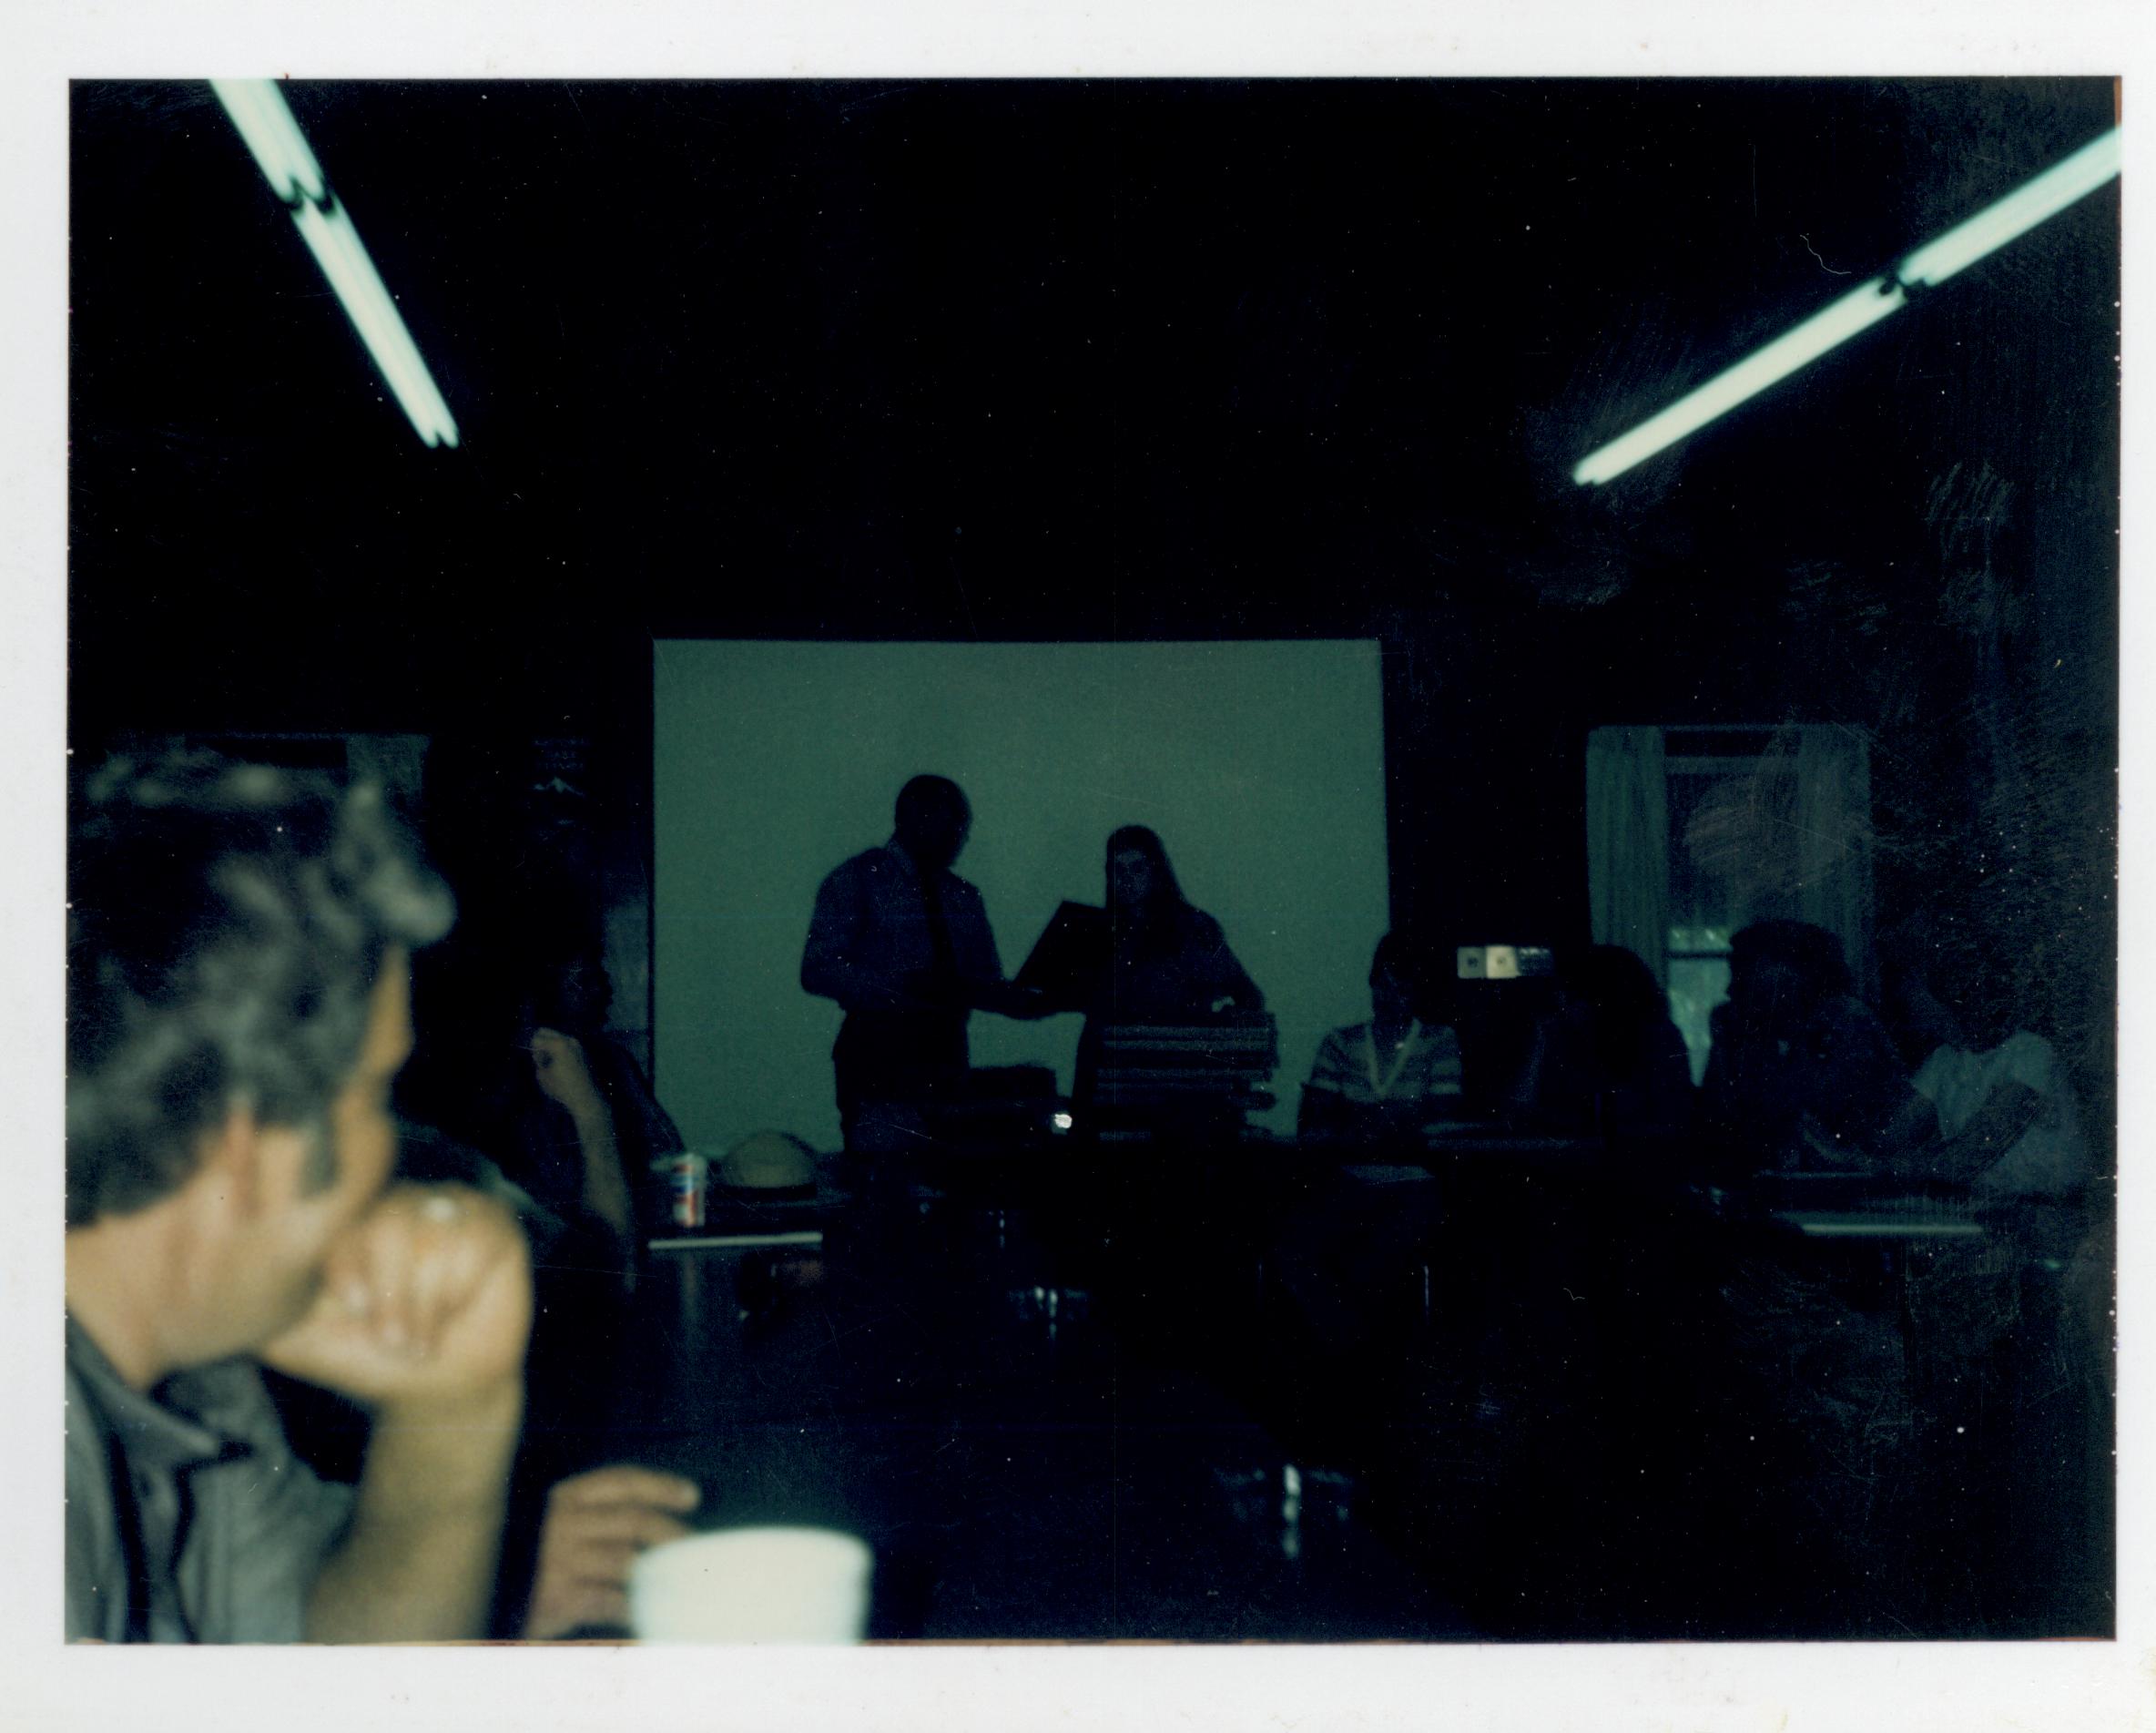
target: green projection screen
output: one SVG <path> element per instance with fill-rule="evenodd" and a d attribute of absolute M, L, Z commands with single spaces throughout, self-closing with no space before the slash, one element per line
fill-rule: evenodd
<path fill-rule="evenodd" d="M 1104 839 L 1123 823 L 1148 824 L 1162 835 L 1188 899 L 1216 917 L 1279 1021 L 1282 1061 L 1269 1126 L 1291 1134 L 1299 1087 L 1326 1030 L 1368 1015 L 1368 960 L 1388 919 L 1379 646 L 1368 640 L 1084 644 L 873 644 L 666 639 L 655 645 L 655 1056 L 658 1092 L 695 1147 L 715 1154 L 755 1129 L 788 1129 L 823 1149 L 839 1142 L 829 1054 L 842 1013 L 800 990 L 797 974 L 817 885 L 843 859 L 889 840 L 896 791 L 915 772 L 947 774 L 968 792 L 973 834 L 955 870 L 981 888 L 1007 974 L 1015 974 L 1060 901 L 1103 902 Z M 1081 1020 L 1067 1015 L 1025 1024 L 977 1013 L 971 1027 L 974 1065 L 1050 1064 L 1069 1090 Z"/>

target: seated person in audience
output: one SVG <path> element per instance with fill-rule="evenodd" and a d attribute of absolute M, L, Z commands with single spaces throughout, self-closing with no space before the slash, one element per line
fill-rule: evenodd
<path fill-rule="evenodd" d="M 1076 1097 L 1082 1113 L 1091 1106 L 1105 1029 L 1127 1025 L 1184 1027 L 1263 1015 L 1264 994 L 1232 953 L 1219 923 L 1185 900 L 1160 837 L 1146 826 L 1125 826 L 1111 834 L 1106 848 L 1106 887 L 1111 936 L 1104 973 L 1090 993 L 1078 1053 Z"/>
<path fill-rule="evenodd" d="M 661 1224 L 663 1188 L 652 1174 L 654 1162 L 686 1147 L 677 1127 L 659 1103 L 636 1058 L 605 1030 L 612 986 L 595 943 L 537 961 L 520 1006 L 519 1033 L 530 1064 L 515 1066 L 503 1158 L 509 1176 L 549 1208 L 575 1210 L 602 1223 L 627 1249 L 643 1232 Z"/>
<path fill-rule="evenodd" d="M 390 1184 L 396 1150 L 388 1092 L 411 1045 L 407 955 L 448 928 L 450 898 L 397 831 L 379 792 L 198 755 L 106 765 L 87 783 L 71 842 L 67 1004 L 66 1629 L 69 1639 L 107 1641 L 426 1640 L 483 1636 L 494 1592 L 507 1478 L 524 1406 L 523 1361 L 532 1312 L 529 1259 L 508 1211 L 475 1189 Z M 549 1514 L 530 1635 L 555 1635 L 544 1621 L 609 1609 L 635 1546 L 671 1534 L 697 1489 L 666 1476 L 624 1484 L 617 1476 L 564 1491 Z M 345 1394 L 372 1412 L 372 1433 L 356 1487 L 322 1481 L 292 1451 L 261 1379 L 264 1366 Z"/>
<path fill-rule="evenodd" d="M 1969 1186 L 1980 1194 L 2065 1198 L 2079 1192 L 2090 1177 L 2090 1157 L 2070 1082 L 2050 1042 L 2023 1027 L 2001 1006 L 1988 1011 L 1982 1003 L 1999 973 L 1978 965 L 1982 979 L 1945 994 L 1936 990 L 1927 928 L 1913 924 L 1885 961 L 1885 1005 L 1902 1055 L 1913 1067 L 1912 1086 L 1937 1115 L 1937 1137 L 1907 1153 L 1910 1172 Z M 1972 1025 L 1984 1032 L 1973 1040 L 1968 1031 Z"/>
<path fill-rule="evenodd" d="M 1617 1139 L 1680 1136 L 1691 1127 L 1695 1105 L 1686 1047 L 1668 1012 L 1667 998 L 1642 959 L 1623 947 L 1594 945 L 1567 959 L 1560 978 L 1560 1004 L 1539 1020 L 1528 1060 L 1511 1095 L 1513 1119 L 1524 1128 L 1566 1136 L 1599 1136 Z"/>
<path fill-rule="evenodd" d="M 641 1235 L 663 1222 L 662 1186 L 650 1171 L 654 1161 L 684 1147 L 632 1055 L 605 1031 L 612 990 L 596 943 L 542 941 L 535 950 L 514 939 L 470 951 L 448 977 L 437 976 L 420 1010 L 420 1051 L 398 1086 L 399 1112 L 412 1122 L 437 1128 L 495 1163 L 507 1181 L 534 1201 L 566 1239 L 556 1258 L 626 1269 Z"/>
<path fill-rule="evenodd" d="M 538 1312 L 527 1362 L 527 1424 L 512 1485 L 503 1587 L 494 1623 L 498 1635 L 555 1636 L 571 1626 L 551 1624 L 564 1588 L 548 1578 L 542 1514 L 600 1526 L 640 1520 L 594 1495 L 563 1499 L 585 1478 L 560 1479 L 580 1461 L 580 1441 L 605 1420 L 643 1238 L 667 1228 L 664 1182 L 651 1172 L 653 1161 L 683 1144 L 633 1056 L 605 1029 L 613 993 L 596 940 L 526 939 L 535 923 L 512 923 L 463 960 L 462 991 L 426 1004 L 412 1097 L 400 1106 L 459 1129 L 455 1139 L 427 1125 L 406 1134 L 400 1171 L 463 1179 L 499 1197 L 515 1211 L 534 1250 Z M 620 1594 L 620 1581 L 585 1584 L 599 1605 Z M 631 1484 L 647 1470 L 599 1471 Z M 528 1611 L 519 1611 L 518 1585 L 533 1581 Z"/>
<path fill-rule="evenodd" d="M 1389 933 L 1378 944 L 1369 975 L 1373 1015 L 1369 1021 L 1336 1029 L 1325 1036 L 1303 1092 L 1297 1134 L 1306 1144 L 1358 1147 L 1389 1144 L 1419 1144 L 1428 1129 L 1461 1121 L 1461 1067 L 1460 1045 L 1453 1027 L 1426 1014 L 1431 1008 L 1425 971 L 1417 966 L 1400 935 Z"/>
<path fill-rule="evenodd" d="M 1877 1172 L 1936 1134 L 1931 1106 L 1915 1093 L 1886 1028 L 1873 1010 L 1856 997 L 1837 938 L 1814 924 L 1781 920 L 1757 923 L 1733 936 L 1729 997 L 1712 1015 L 1713 1046 L 1703 1094 L 1703 1116 L 1728 1153 L 1763 1167 L 1796 1171 Z"/>

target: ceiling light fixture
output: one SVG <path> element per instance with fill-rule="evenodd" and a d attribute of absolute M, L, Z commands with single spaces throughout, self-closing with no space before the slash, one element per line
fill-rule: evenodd
<path fill-rule="evenodd" d="M 459 444 L 458 427 L 342 204 L 331 189 L 275 81 L 263 79 L 214 79 L 210 85 L 278 197 L 287 205 L 300 233 L 382 375 L 422 440 L 430 446 Z"/>
<path fill-rule="evenodd" d="M 2109 182 L 2120 172 L 2120 133 L 2115 127 L 2009 194 L 1910 254 L 1890 274 L 1874 278 L 1586 458 L 1571 471 L 1574 482 L 1588 485 L 1604 484 L 1692 433 L 1908 303 L 1908 290 L 1935 286 Z"/>

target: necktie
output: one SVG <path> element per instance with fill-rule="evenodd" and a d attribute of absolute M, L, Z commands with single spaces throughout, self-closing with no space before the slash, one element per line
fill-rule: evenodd
<path fill-rule="evenodd" d="M 941 872 L 930 871 L 922 873 L 921 888 L 932 956 L 931 970 L 940 980 L 954 980 L 957 974 L 955 954 L 941 900 Z"/>

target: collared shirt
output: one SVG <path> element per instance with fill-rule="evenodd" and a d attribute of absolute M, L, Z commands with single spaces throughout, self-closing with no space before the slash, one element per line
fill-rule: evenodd
<path fill-rule="evenodd" d="M 945 870 L 937 872 L 931 893 L 913 859 L 894 841 L 848 860 L 827 877 L 818 893 L 801 967 L 801 984 L 809 993 L 837 1000 L 849 1014 L 833 1051 L 842 1116 L 863 1102 L 925 1099 L 965 1073 L 969 1061 L 966 1034 L 970 1013 L 961 1004 L 923 997 L 914 989 L 921 976 L 975 985 L 1000 984 L 1003 974 L 981 898 L 974 886 Z"/>
<path fill-rule="evenodd" d="M 1332 1092 L 1357 1107 L 1419 1103 L 1439 1118 L 1459 1112 L 1462 1086 L 1461 1051 L 1456 1033 L 1448 1025 L 1427 1026 L 1416 1021 L 1397 1047 L 1378 1043 L 1372 1023 L 1336 1028 L 1322 1042 L 1308 1081 L 1309 1088 Z"/>
<path fill-rule="evenodd" d="M 254 1361 L 238 1359 L 173 1374 L 147 1393 L 130 1388 L 71 1317 L 66 1322 L 66 1635 L 70 1641 L 277 1642 L 300 1640 L 314 1581 L 350 1520 L 352 1489 L 323 1482 L 293 1453 Z"/>
<path fill-rule="evenodd" d="M 807 992 L 835 1000 L 851 1012 L 917 1012 L 936 1009 L 910 994 L 907 978 L 932 972 L 939 961 L 928 900 L 917 864 L 895 841 L 847 860 L 827 877 L 819 890 L 803 958 L 800 980 Z M 937 872 L 938 899 L 951 949 L 951 967 L 961 981 L 980 984 L 1002 984 L 1002 969 L 980 892 L 973 885 L 946 870 Z"/>

